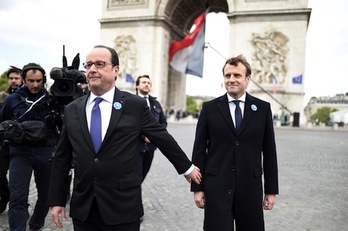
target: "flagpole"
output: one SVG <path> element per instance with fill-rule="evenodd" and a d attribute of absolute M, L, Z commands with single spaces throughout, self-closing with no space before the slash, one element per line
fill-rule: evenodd
<path fill-rule="evenodd" d="M 210 47 L 212 49 L 224 59 L 227 60 L 227 58 L 212 46 L 211 45 L 209 42 L 205 42 L 205 44 L 204 48 L 209 48 Z"/>
<path fill-rule="evenodd" d="M 277 85 L 277 80 L 276 76 L 273 75 L 273 81 L 272 79 L 273 85 L 273 95 L 274 99 L 276 99 Z M 272 103 L 272 111 L 275 111 L 275 100 L 273 100 Z"/>
<path fill-rule="evenodd" d="M 269 92 L 267 91 L 261 86 L 251 78 L 252 83 L 254 84 L 261 90 L 268 95 L 284 109 L 290 113 L 290 115 L 293 115 L 293 113 L 284 105 L 279 101 L 276 99 L 275 95 L 273 95 Z M 228 59 L 224 56 L 217 50 L 208 42 L 205 42 L 205 44 L 204 48 L 209 48 L 209 47 L 213 49 L 214 51 L 226 60 Z"/>

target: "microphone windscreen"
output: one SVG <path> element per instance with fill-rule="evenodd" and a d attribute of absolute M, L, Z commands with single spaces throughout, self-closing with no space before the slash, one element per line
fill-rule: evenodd
<path fill-rule="evenodd" d="M 50 72 L 50 77 L 54 80 L 59 79 L 63 77 L 63 73 L 61 68 L 57 67 L 53 67 Z"/>

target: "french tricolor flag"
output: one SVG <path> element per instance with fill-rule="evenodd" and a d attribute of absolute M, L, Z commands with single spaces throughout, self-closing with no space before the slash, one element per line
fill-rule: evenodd
<path fill-rule="evenodd" d="M 183 73 L 194 75 L 199 77 L 203 76 L 204 50 L 205 24 L 206 16 L 208 9 L 201 14 L 194 20 L 194 27 L 193 31 L 186 35 L 184 39 L 180 41 L 176 41 L 172 42 L 169 52 L 169 62 L 172 67 L 176 70 Z"/>

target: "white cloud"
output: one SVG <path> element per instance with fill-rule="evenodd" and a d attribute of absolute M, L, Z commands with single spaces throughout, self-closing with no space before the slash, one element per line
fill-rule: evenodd
<path fill-rule="evenodd" d="M 345 22 L 348 21 L 348 1 L 337 0 L 327 1 L 309 0 L 308 7 L 312 8 L 312 12 L 307 33 L 306 42 L 306 57 L 304 83 L 305 94 L 304 101 L 306 105 L 311 97 L 330 96 L 342 93 L 344 94 L 348 92 L 348 67 L 347 63 L 348 57 L 348 24 Z M 221 68 L 223 64 L 212 64 L 212 62 L 219 60 L 219 56 L 210 49 L 205 49 L 205 69 L 208 66 L 211 72 L 204 75 L 203 80 L 196 77 L 189 76 L 187 86 L 195 94 L 216 96 L 221 90 L 215 82 L 217 80 L 212 77 L 221 78 Z M 217 34 L 229 28 L 221 25 L 224 19 L 219 18 L 215 18 L 215 25 L 209 25 L 209 18 L 207 22 L 207 27 L 212 26 L 216 28 L 217 23 L 221 27 L 226 29 L 214 30 L 213 37 L 207 36 L 206 41 L 213 41 L 212 46 L 221 53 L 226 51 L 225 45 L 228 41 L 221 40 L 225 35 Z M 214 66 L 218 65 L 218 69 L 211 70 Z M 202 91 L 198 90 L 205 89 Z"/>
<path fill-rule="evenodd" d="M 69 64 L 77 53 L 81 53 L 81 58 L 84 59 L 85 51 L 89 51 L 91 47 L 99 43 L 100 39 L 99 30 L 100 26 L 98 20 L 101 16 L 101 0 L 92 1 L 76 0 L 72 1 L 68 0 L 56 0 L 52 1 L 36 0 L 27 1 L 21 0 L 11 1 L 11 5 L 6 5 L 6 10 L 0 11 L 0 30 L 7 33 L 2 33 L 0 39 L 0 47 L 2 52 L 0 52 L 0 70 L 4 71 L 11 65 L 15 65 L 20 67 L 29 62 L 35 62 L 40 63 L 48 72 L 52 66 L 62 66 L 63 44 L 66 48 L 66 54 Z"/>
<path fill-rule="evenodd" d="M 347 78 L 348 67 L 347 63 L 348 57 L 348 25 L 345 23 L 348 19 L 348 2 L 339 0 L 325 1 L 309 0 L 309 5 L 312 9 L 312 12 L 307 33 L 306 54 L 305 88 L 305 102 L 306 104 L 311 97 L 329 96 L 333 96 L 340 93 L 344 94 L 348 92 L 348 76 Z"/>

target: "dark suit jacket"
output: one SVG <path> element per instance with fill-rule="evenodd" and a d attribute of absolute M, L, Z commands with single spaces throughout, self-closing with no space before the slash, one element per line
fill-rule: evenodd
<path fill-rule="evenodd" d="M 101 216 L 108 225 L 133 222 L 140 219 L 143 214 L 143 210 L 141 194 L 141 180 L 139 176 L 139 144 L 141 135 L 148 136 L 174 166 L 179 174 L 183 173 L 190 168 L 191 163 L 185 154 L 165 128 L 156 121 L 149 110 L 144 99 L 130 93 L 121 91 L 116 88 L 114 102 L 121 104 L 122 108 L 113 107 L 109 127 L 98 153 L 94 151 L 86 120 L 85 106 L 89 95 L 82 96 L 65 107 L 64 125 L 53 161 L 52 166 L 51 182 L 49 192 L 48 204 L 52 206 L 56 205 L 65 206 L 66 200 L 66 191 L 65 186 L 67 177 L 72 161 L 74 165 L 74 175 L 73 192 L 70 205 L 70 217 L 83 221 L 87 219 L 93 198 L 95 197 L 99 206 Z"/>
<path fill-rule="evenodd" d="M 153 115 L 158 122 L 165 128 L 167 127 L 167 122 L 166 117 L 164 113 L 160 103 L 155 99 L 157 98 L 150 95 L 149 96 L 150 110 Z M 154 151 L 156 150 L 156 146 L 151 143 L 145 143 L 145 141 L 142 141 L 140 147 L 140 151 Z"/>
<path fill-rule="evenodd" d="M 268 103 L 252 96 L 247 93 L 244 111 L 244 114 L 239 134 L 235 129 L 229 108 L 227 94 L 208 102 L 204 102 L 197 126 L 192 159 L 194 164 L 201 169 L 203 174 L 202 183 L 198 185 L 192 182 L 191 191 L 204 191 L 206 199 L 205 216 L 205 220 L 204 225 L 207 230 L 233 230 L 232 223 L 231 211 L 234 211 L 234 216 L 239 216 L 240 221 L 244 221 L 247 223 L 251 221 L 255 222 L 255 226 L 261 226 L 263 222 L 262 202 L 263 198 L 262 176 L 264 172 L 264 192 L 268 194 L 278 194 L 278 176 L 277 167 L 276 148 L 271 110 Z"/>

